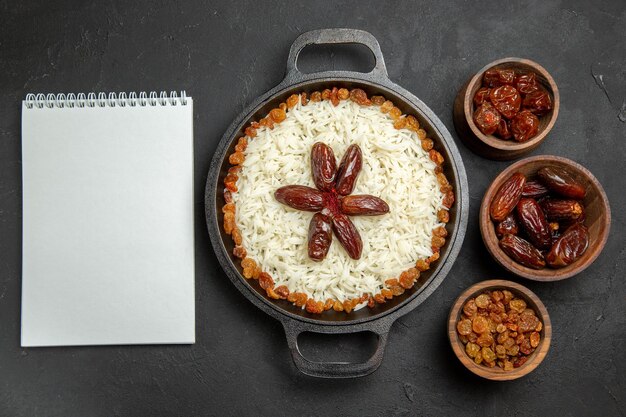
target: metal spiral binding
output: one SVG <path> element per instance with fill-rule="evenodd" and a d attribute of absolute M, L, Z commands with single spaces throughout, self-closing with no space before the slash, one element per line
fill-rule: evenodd
<path fill-rule="evenodd" d="M 24 102 L 27 108 L 66 108 L 105 107 L 146 106 L 187 105 L 187 97 L 186 93 L 183 89 L 179 94 L 175 91 L 171 91 L 168 96 L 167 91 L 155 92 L 141 92 L 138 94 L 134 92 L 127 93 L 123 92 L 117 93 L 89 93 L 49 94 L 45 95 L 40 93 L 36 94 L 31 93 L 27 94 Z"/>

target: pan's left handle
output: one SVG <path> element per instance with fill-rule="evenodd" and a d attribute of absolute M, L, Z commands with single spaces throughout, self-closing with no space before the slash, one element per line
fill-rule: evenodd
<path fill-rule="evenodd" d="M 377 40 L 371 33 L 362 30 L 341 28 L 332 28 L 309 31 L 302 34 L 293 42 L 288 56 L 286 78 L 293 82 L 297 82 L 299 78 L 304 77 L 304 74 L 300 72 L 297 65 L 298 56 L 305 47 L 315 44 L 321 45 L 326 44 L 360 44 L 366 46 L 373 54 L 375 61 L 375 66 L 368 74 L 376 78 L 383 78 L 388 79 L 388 76 L 382 52 L 379 44 Z"/>
<path fill-rule="evenodd" d="M 371 374 L 379 367 L 382 362 L 390 328 L 392 323 L 378 322 L 373 326 L 353 327 L 339 333 L 355 333 L 364 331 L 368 331 L 377 335 L 378 339 L 376 349 L 372 356 L 364 362 L 320 362 L 312 361 L 304 357 L 301 352 L 298 345 L 298 336 L 304 332 L 325 333 L 336 333 L 333 327 L 319 326 L 309 326 L 301 322 L 287 321 L 282 322 L 284 327 L 288 344 L 293 361 L 298 370 L 307 375 L 315 377 L 339 379 L 340 378 L 352 378 L 365 376 Z"/>

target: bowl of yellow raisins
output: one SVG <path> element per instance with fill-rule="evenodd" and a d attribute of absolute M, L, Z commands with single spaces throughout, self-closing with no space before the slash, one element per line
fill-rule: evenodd
<path fill-rule="evenodd" d="M 551 335 L 551 322 L 545 306 L 537 296 L 527 288 L 512 281 L 500 280 L 487 280 L 474 285 L 465 290 L 457 299 L 450 312 L 448 323 L 448 336 L 454 353 L 465 367 L 475 374 L 487 379 L 500 381 L 517 379 L 533 371 L 544 359 L 550 347 Z"/>

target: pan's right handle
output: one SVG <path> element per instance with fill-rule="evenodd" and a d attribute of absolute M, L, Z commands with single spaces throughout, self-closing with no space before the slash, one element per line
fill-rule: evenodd
<path fill-rule="evenodd" d="M 378 338 L 376 349 L 374 353 L 364 362 L 318 362 L 312 361 L 304 357 L 301 352 L 298 345 L 298 336 L 304 332 L 331 333 L 335 333 L 327 327 L 311 327 L 301 324 L 295 324 L 286 320 L 283 324 L 285 331 L 288 344 L 293 361 L 298 370 L 307 375 L 315 377 L 336 379 L 341 378 L 352 378 L 365 376 L 371 374 L 379 367 L 382 362 L 391 324 L 385 323 L 381 323 L 375 328 L 369 328 L 366 326 L 362 329 L 352 329 L 341 333 L 354 333 L 364 331 L 368 331 L 376 334 Z"/>
<path fill-rule="evenodd" d="M 375 66 L 369 73 L 370 76 L 388 78 L 386 67 L 380 46 L 375 37 L 370 33 L 362 30 L 339 28 L 334 28 L 330 29 L 323 29 L 306 32 L 300 35 L 292 44 L 287 62 L 287 72 L 286 79 L 297 79 L 303 76 L 297 66 L 298 56 L 305 47 L 315 44 L 360 44 L 365 46 L 373 53 L 375 60 Z"/>

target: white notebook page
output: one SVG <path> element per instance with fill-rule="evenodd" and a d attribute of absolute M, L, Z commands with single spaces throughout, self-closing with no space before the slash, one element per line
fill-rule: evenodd
<path fill-rule="evenodd" d="M 187 104 L 113 107 L 33 108 L 22 105 L 23 219 L 22 329 L 22 346 L 179 343 L 195 343 L 193 189 L 193 122 L 192 99 L 187 97 Z"/>

